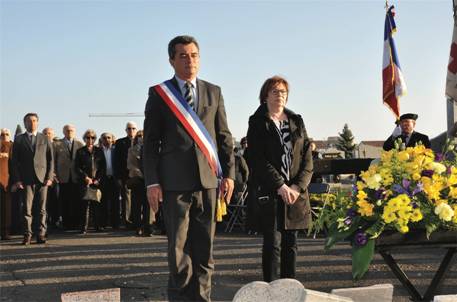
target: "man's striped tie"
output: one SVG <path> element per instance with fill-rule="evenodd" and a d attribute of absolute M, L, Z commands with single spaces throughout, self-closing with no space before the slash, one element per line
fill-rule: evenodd
<path fill-rule="evenodd" d="M 193 110 L 195 110 L 194 105 L 193 95 L 192 90 L 192 83 L 190 82 L 186 82 L 185 85 L 185 92 L 184 97 L 189 105 L 192 109 Z"/>

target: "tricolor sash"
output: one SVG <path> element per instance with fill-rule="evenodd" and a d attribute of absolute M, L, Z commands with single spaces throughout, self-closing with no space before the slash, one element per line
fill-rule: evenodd
<path fill-rule="evenodd" d="M 211 137 L 206 128 L 194 110 L 189 105 L 180 92 L 176 89 L 171 80 L 169 80 L 155 86 L 154 87 L 155 91 L 159 94 L 162 99 L 180 122 L 202 152 L 207 160 L 212 170 L 218 179 L 222 179 L 222 169 L 220 164 L 215 146 Z"/>

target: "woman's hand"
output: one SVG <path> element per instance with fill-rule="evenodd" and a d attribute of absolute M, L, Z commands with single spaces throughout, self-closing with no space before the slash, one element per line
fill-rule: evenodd
<path fill-rule="evenodd" d="M 285 184 L 284 184 L 277 190 L 277 194 L 281 196 L 281 197 L 285 203 L 291 205 L 295 203 L 295 202 L 299 196 L 299 192 L 296 190 L 290 187 Z"/>
<path fill-rule="evenodd" d="M 84 182 L 85 180 L 86 185 L 88 186 L 92 184 L 93 182 L 91 178 L 86 176 Z"/>

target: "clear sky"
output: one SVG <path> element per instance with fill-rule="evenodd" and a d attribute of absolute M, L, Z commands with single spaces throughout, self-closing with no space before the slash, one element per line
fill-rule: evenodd
<path fill-rule="evenodd" d="M 222 87 L 230 128 L 237 140 L 246 134 L 248 118 L 257 108 L 259 90 L 265 79 L 276 74 L 286 77 L 290 83 L 289 108 L 303 116 L 309 135 L 316 140 L 338 135 L 346 122 L 357 140 L 385 140 L 394 128 L 394 116 L 382 102 L 382 83 L 381 79 L 385 1 L 108 1 L 0 1 L 0 32 L 1 36 L 0 71 L 0 126 L 14 130 L 26 112 L 37 112 L 40 116 L 40 129 L 50 125 L 60 137 L 63 124 L 75 123 L 79 138 L 87 128 L 94 128 L 98 134 L 105 131 L 112 132 L 119 137 L 124 136 L 125 123 L 130 119 L 136 121 L 142 129 L 143 118 L 88 118 L 90 113 L 108 113 L 143 112 L 149 87 L 173 76 L 173 71 L 168 62 L 167 44 L 175 35 L 186 34 L 195 36 L 200 43 L 201 61 L 200 77 Z M 446 130 L 445 80 L 453 28 L 452 0 L 406 1 L 388 1 L 396 6 L 397 33 L 394 38 L 409 94 L 401 99 L 401 113 L 414 112 L 420 114 L 416 129 L 433 137 Z"/>

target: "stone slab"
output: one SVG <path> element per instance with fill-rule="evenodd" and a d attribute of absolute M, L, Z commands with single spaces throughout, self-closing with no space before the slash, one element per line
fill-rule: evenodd
<path fill-rule="evenodd" d="M 337 295 L 306 289 L 305 288 L 305 293 L 303 302 L 353 302 L 354 300 L 350 298 Z"/>
<path fill-rule="evenodd" d="M 456 302 L 457 300 L 457 294 L 453 295 L 439 295 L 435 296 L 433 302 Z"/>
<path fill-rule="evenodd" d="M 322 292 L 305 289 L 302 283 L 294 279 L 279 279 L 269 283 L 259 281 L 251 282 L 240 288 L 233 299 L 233 302 L 250 302 L 255 301 L 276 302 L 280 301 L 281 302 L 352 302 L 352 299 Z"/>
<path fill-rule="evenodd" d="M 334 289 L 330 292 L 333 294 L 350 298 L 352 298 L 354 302 L 364 302 L 368 301 L 385 302 L 392 302 L 393 296 L 393 290 L 394 288 L 392 284 L 380 284 L 366 287 L 342 288 L 340 289 Z"/>
<path fill-rule="evenodd" d="M 91 302 L 95 301 L 100 302 L 120 302 L 120 288 L 111 288 L 107 289 L 88 291 L 70 292 L 66 293 L 62 293 L 61 298 L 61 302 Z"/>

